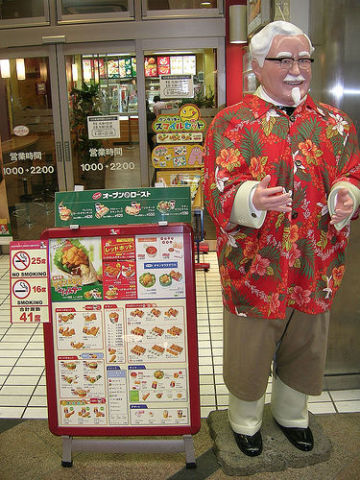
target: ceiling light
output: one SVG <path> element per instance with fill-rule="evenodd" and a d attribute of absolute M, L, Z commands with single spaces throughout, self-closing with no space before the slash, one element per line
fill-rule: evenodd
<path fill-rule="evenodd" d="M 229 43 L 247 43 L 247 5 L 229 5 Z"/>
<path fill-rule="evenodd" d="M 72 64 L 72 80 L 75 82 L 79 81 L 78 80 L 78 69 L 77 64 L 73 63 L 75 64 Z"/>
<path fill-rule="evenodd" d="M 0 61 L 1 77 L 4 78 L 10 78 L 10 63 L 9 59 L 2 59 Z"/>
<path fill-rule="evenodd" d="M 25 68 L 24 58 L 17 58 L 16 61 L 16 65 L 17 79 L 20 80 L 24 80 L 26 79 Z"/>

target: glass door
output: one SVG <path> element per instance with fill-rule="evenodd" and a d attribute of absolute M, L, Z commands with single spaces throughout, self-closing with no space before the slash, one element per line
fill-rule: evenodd
<path fill-rule="evenodd" d="M 66 164 L 67 177 L 72 177 L 73 185 L 67 182 L 69 190 L 75 185 L 79 185 L 86 189 L 97 189 L 128 188 L 141 186 L 137 71 L 135 51 L 121 46 L 117 49 L 99 51 L 97 46 L 77 47 L 75 52 L 71 47 L 66 48 L 64 59 L 66 82 L 66 102 L 60 102 L 68 106 L 67 115 L 70 138 L 71 172 Z"/>
<path fill-rule="evenodd" d="M 53 205 L 55 192 L 64 187 L 64 176 L 61 152 L 57 154 L 55 134 L 53 88 L 50 78 L 49 51 L 40 49 L 35 52 L 24 49 L 14 58 L 0 58 L 1 71 L 0 86 L 1 91 L 0 114 L 0 132 L 3 157 L 2 173 L 5 180 L 11 227 L 14 239 L 31 239 L 38 238 L 43 230 L 54 225 Z"/>
<path fill-rule="evenodd" d="M 24 49 L 20 52 L 12 51 L 12 58 L 5 58 L 8 52 L 0 53 L 1 66 L 0 87 L 0 133 L 3 156 L 2 172 L 5 179 L 13 239 L 37 239 L 45 228 L 54 227 L 54 199 L 56 191 L 73 190 L 75 186 L 91 189 L 131 188 L 147 185 L 147 162 L 146 152 L 141 155 L 145 158 L 141 169 L 140 145 L 146 145 L 146 139 L 142 142 L 139 135 L 138 80 L 134 47 L 106 45 L 102 41 L 102 50 L 97 49 L 97 44 L 82 46 L 51 45 L 34 49 Z M 145 119 L 144 91 L 139 99 L 143 104 L 143 118 Z"/>

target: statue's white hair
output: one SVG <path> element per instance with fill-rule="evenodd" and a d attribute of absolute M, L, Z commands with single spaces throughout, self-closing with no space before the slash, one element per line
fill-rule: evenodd
<path fill-rule="evenodd" d="M 259 32 L 252 37 L 249 48 L 252 59 L 256 59 L 261 68 L 262 67 L 265 59 L 271 47 L 274 37 L 278 35 L 283 35 L 292 36 L 303 35 L 308 40 L 310 49 L 310 54 L 313 54 L 314 48 L 308 36 L 298 27 L 289 22 L 281 21 L 275 21 L 268 24 Z"/>

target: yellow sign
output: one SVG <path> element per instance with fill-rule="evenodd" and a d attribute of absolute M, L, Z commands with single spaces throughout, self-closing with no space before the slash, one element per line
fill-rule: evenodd
<path fill-rule="evenodd" d="M 157 145 L 152 152 L 152 164 L 154 168 L 184 168 L 195 167 L 200 168 L 203 164 L 203 147 L 200 145 Z"/>
<path fill-rule="evenodd" d="M 199 208 L 203 208 L 202 174 L 203 175 L 202 170 L 197 170 L 164 170 L 156 172 L 156 182 L 163 185 L 164 187 L 185 186 L 190 187 L 192 206 L 193 209 Z"/>
<path fill-rule="evenodd" d="M 200 109 L 195 104 L 186 104 L 179 108 L 179 114 L 162 114 L 158 115 L 152 124 L 152 128 L 155 133 L 198 132 L 203 132 L 206 128 L 206 122 L 201 117 Z"/>

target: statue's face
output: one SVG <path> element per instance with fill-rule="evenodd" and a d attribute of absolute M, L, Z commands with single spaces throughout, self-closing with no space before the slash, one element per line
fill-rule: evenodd
<path fill-rule="evenodd" d="M 265 60 L 261 68 L 255 59 L 253 62 L 253 69 L 259 81 L 268 95 L 277 102 L 283 105 L 292 105 L 299 102 L 301 98 L 305 96 L 309 89 L 311 78 L 311 64 L 307 65 L 301 65 L 295 61 L 292 66 L 286 66 L 277 61 Z M 291 58 L 297 60 L 303 58 L 310 58 L 310 46 L 305 36 L 301 35 L 296 36 L 278 35 L 274 37 L 270 50 L 265 58 Z"/>

